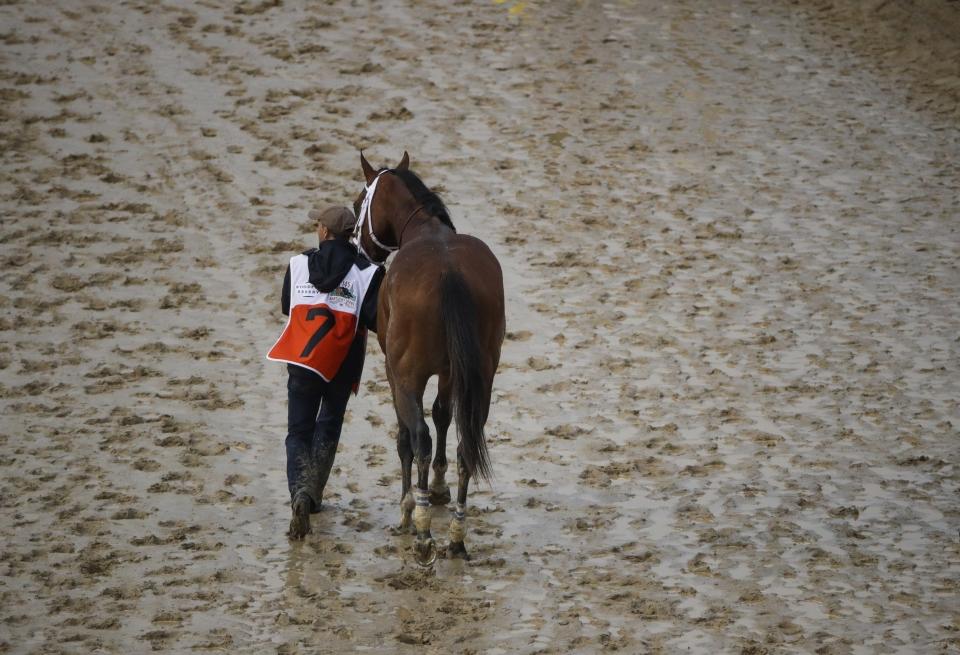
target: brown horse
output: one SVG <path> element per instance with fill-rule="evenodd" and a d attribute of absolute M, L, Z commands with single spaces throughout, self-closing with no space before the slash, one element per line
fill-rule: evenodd
<path fill-rule="evenodd" d="M 447 555 L 467 558 L 464 542 L 467 492 L 470 477 L 489 478 L 489 462 L 484 433 L 495 375 L 505 332 L 504 296 L 501 267 L 490 249 L 479 239 L 457 233 L 442 201 L 410 169 L 406 151 L 396 169 L 374 170 L 361 153 L 361 164 L 367 185 L 354 204 L 358 219 L 354 239 L 361 251 L 374 261 L 383 263 L 392 251 L 397 250 L 381 287 L 378 303 L 378 339 L 386 359 L 386 369 L 398 421 L 397 447 L 402 467 L 401 531 L 416 533 L 415 555 L 419 564 L 430 565 L 438 553 L 430 532 L 430 505 L 450 502 L 450 492 L 446 482 L 446 433 L 454 417 L 459 437 L 457 452 L 458 489 L 456 510 L 450 525 Z M 431 412 L 438 439 L 432 483 L 427 487 L 433 443 L 423 413 L 423 395 L 428 379 L 438 375 L 438 393 Z M 411 467 L 417 461 L 417 484 L 412 490 Z"/>

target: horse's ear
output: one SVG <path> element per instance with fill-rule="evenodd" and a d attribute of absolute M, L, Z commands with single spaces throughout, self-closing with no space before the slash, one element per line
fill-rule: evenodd
<path fill-rule="evenodd" d="M 366 181 L 366 184 L 369 185 L 376 178 L 377 174 L 373 168 L 365 158 L 361 149 L 360 156 L 361 160 L 361 164 Z"/>
<path fill-rule="evenodd" d="M 409 156 L 407 152 L 408 151 L 404 151 L 402 158 L 400 162 L 396 167 L 396 170 L 403 171 L 408 170 L 409 166 Z"/>

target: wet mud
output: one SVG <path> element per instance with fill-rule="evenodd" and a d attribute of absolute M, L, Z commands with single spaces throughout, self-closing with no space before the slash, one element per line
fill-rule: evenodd
<path fill-rule="evenodd" d="M 0 262 L 0 652 L 553 653 L 940 653 L 960 650 L 960 516 L 958 512 L 960 169 L 960 8 L 949 2 L 673 2 L 443 2 L 362 4 L 264 1 L 34 3 L 14 0 L 0 5 Z M 284 473 L 285 371 L 263 357 L 282 325 L 278 293 L 286 259 L 312 243 L 308 206 L 353 200 L 362 185 L 358 149 L 376 165 L 392 165 L 408 149 L 414 170 L 446 200 L 457 228 L 489 243 L 505 267 L 508 331 L 487 430 L 495 480 L 472 489 L 467 510 L 468 561 L 441 559 L 428 571 L 412 562 L 412 537 L 395 535 L 400 487 L 390 395 L 374 339 L 359 396 L 352 400 L 324 505 L 304 543 L 290 543 Z M 435 536 L 445 535 L 451 506 L 432 508 Z"/>

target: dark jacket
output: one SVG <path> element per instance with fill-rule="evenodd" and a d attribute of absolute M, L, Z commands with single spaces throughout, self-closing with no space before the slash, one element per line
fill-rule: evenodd
<path fill-rule="evenodd" d="M 354 264 L 362 270 L 374 265 L 358 253 L 355 247 L 343 239 L 334 239 L 321 242 L 319 247 L 303 252 L 308 258 L 309 282 L 321 292 L 332 292 L 340 283 Z M 370 284 L 359 315 L 360 324 L 370 330 L 376 333 L 377 311 L 377 299 L 384 272 L 383 266 L 379 268 Z M 290 270 L 288 265 L 283 282 L 281 308 L 284 315 L 289 315 L 290 299 Z"/>

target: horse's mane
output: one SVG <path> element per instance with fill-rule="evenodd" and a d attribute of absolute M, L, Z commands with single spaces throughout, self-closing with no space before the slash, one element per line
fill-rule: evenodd
<path fill-rule="evenodd" d="M 428 214 L 436 217 L 455 232 L 456 231 L 445 205 L 437 194 L 429 190 L 419 177 L 410 170 L 395 170 L 391 171 L 403 181 L 405 185 L 414 197 L 415 201 L 423 206 L 424 211 Z"/>

